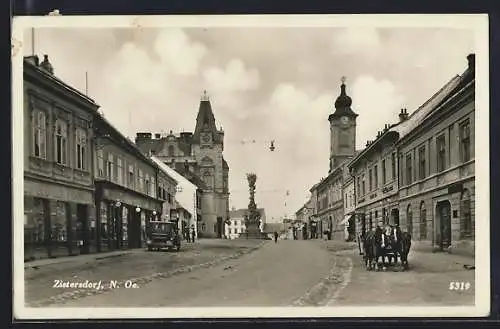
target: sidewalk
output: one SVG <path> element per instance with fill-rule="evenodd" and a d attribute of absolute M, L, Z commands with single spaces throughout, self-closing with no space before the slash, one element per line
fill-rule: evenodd
<path fill-rule="evenodd" d="M 386 271 L 367 271 L 357 250 L 345 250 L 336 254 L 352 258 L 353 266 L 346 286 L 330 305 L 350 305 L 365 306 L 377 304 L 382 304 L 402 306 L 419 305 L 451 306 L 470 305 L 474 304 L 475 288 L 475 277 L 473 268 L 474 264 L 474 258 L 462 255 L 415 251 L 411 251 L 409 255 L 409 270 L 404 272 L 399 268 L 390 268 Z M 450 289 L 450 282 L 462 282 L 468 284 L 468 288 L 462 290 Z"/>
<path fill-rule="evenodd" d="M 29 270 L 30 269 L 35 269 L 46 266 L 51 265 L 71 262 L 78 263 L 87 263 L 104 259 L 118 257 L 134 253 L 146 251 L 146 247 L 140 248 L 119 250 L 95 253 L 82 255 L 68 256 L 53 258 L 46 258 L 30 261 L 24 262 L 24 268 Z M 215 245 L 219 242 L 225 240 L 215 239 L 200 239 L 202 240 L 197 240 L 194 244 L 190 243 L 182 242 L 182 249 L 190 249 L 196 245 Z"/>
<path fill-rule="evenodd" d="M 38 259 L 33 261 L 29 261 L 24 263 L 24 268 L 28 270 L 35 269 L 46 266 L 51 265 L 71 262 L 80 263 L 86 263 L 103 259 L 115 257 L 119 257 L 124 255 L 144 250 L 144 248 L 136 248 L 138 249 L 116 250 L 117 251 L 104 252 L 72 256 L 67 256 L 55 258 L 50 258 Z"/>

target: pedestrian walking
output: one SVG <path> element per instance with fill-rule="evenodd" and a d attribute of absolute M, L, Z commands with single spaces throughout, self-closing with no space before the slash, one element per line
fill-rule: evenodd
<path fill-rule="evenodd" d="M 192 241 L 194 244 L 195 240 L 196 236 L 195 238 L 195 231 L 193 227 L 191 234 L 192 233 L 191 243 Z"/>
<path fill-rule="evenodd" d="M 276 245 L 278 238 L 278 234 L 275 230 L 274 235 L 274 239 Z"/>

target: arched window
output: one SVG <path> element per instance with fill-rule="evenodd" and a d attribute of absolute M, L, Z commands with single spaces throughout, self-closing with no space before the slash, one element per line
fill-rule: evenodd
<path fill-rule="evenodd" d="M 174 155 L 174 147 L 175 146 L 172 145 L 168 146 L 168 155 L 169 157 L 173 157 Z"/>
<path fill-rule="evenodd" d="M 407 229 L 410 234 L 414 233 L 413 232 L 413 222 L 412 215 L 411 204 L 409 204 L 407 208 Z"/>
<path fill-rule="evenodd" d="M 470 198 L 470 194 L 469 190 L 465 189 L 462 193 L 461 197 L 460 206 L 460 218 L 461 238 L 471 238 L 473 235 L 473 231 L 471 214 L 470 207 L 471 202 Z"/>
<path fill-rule="evenodd" d="M 203 178 L 204 181 L 208 188 L 213 188 L 213 181 L 211 173 L 207 171 L 207 172 L 204 173 Z"/>
<path fill-rule="evenodd" d="M 420 207 L 420 219 L 419 224 L 420 232 L 419 237 L 420 235 L 420 240 L 424 240 L 427 239 L 427 218 L 425 204 L 422 200 Z"/>

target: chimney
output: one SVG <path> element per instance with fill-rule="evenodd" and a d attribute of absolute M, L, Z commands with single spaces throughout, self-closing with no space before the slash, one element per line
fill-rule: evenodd
<path fill-rule="evenodd" d="M 33 64 L 38 67 L 40 63 L 39 62 L 39 57 L 36 55 L 33 55 L 29 56 L 25 56 L 24 59 L 32 63 Z"/>
<path fill-rule="evenodd" d="M 405 108 L 403 109 L 401 109 L 399 116 L 400 122 L 401 122 L 405 121 L 408 117 L 407 109 Z"/>
<path fill-rule="evenodd" d="M 472 53 L 467 56 L 468 65 L 468 69 L 474 76 L 475 70 L 475 55 L 476 54 Z"/>
<path fill-rule="evenodd" d="M 54 70 L 52 64 L 49 62 L 48 55 L 45 54 L 44 56 L 44 60 L 43 61 L 40 65 L 42 69 L 43 69 L 52 75 L 54 74 Z"/>
<path fill-rule="evenodd" d="M 141 132 L 143 133 L 137 133 L 136 135 L 135 142 L 138 146 L 140 142 L 149 142 L 147 141 L 151 140 L 152 135 L 151 133 L 147 133 Z"/>
<path fill-rule="evenodd" d="M 161 137 L 161 133 L 155 133 L 155 139 L 160 139 Z"/>

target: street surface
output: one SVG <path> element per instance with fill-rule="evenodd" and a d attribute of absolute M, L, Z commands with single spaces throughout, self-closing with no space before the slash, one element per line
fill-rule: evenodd
<path fill-rule="evenodd" d="M 463 265 L 474 265 L 474 258 L 439 253 L 409 252 L 410 271 L 401 272 L 397 266 L 385 272 L 369 272 L 364 269 L 356 245 L 332 241 L 308 240 L 265 242 L 260 248 L 252 250 L 263 241 L 247 240 L 214 240 L 210 243 L 194 245 L 180 253 L 151 253 L 139 250 L 124 256 L 102 260 L 87 271 L 58 271 L 56 276 L 48 274 L 39 278 L 27 279 L 26 288 L 27 302 L 45 299 L 43 305 L 30 303 L 37 306 L 68 307 L 188 307 L 233 306 L 373 306 L 390 304 L 400 306 L 449 306 L 474 304 L 474 270 L 465 269 Z M 78 295 L 47 302 L 48 297 L 71 289 L 53 289 L 51 284 L 55 278 L 84 281 L 102 280 L 103 284 L 112 280 L 121 281 L 120 286 L 98 294 Z M 206 266 L 165 276 L 154 274 L 167 272 L 173 269 L 202 263 Z M 143 276 L 150 279 L 135 281 L 135 285 L 125 289 L 125 280 Z M 239 250 L 239 255 L 209 265 L 205 263 L 223 256 L 234 255 Z M 450 289 L 450 282 L 469 284 L 467 289 Z M 73 279 L 74 272 L 79 274 Z M 244 249 L 249 253 L 241 253 Z"/>

